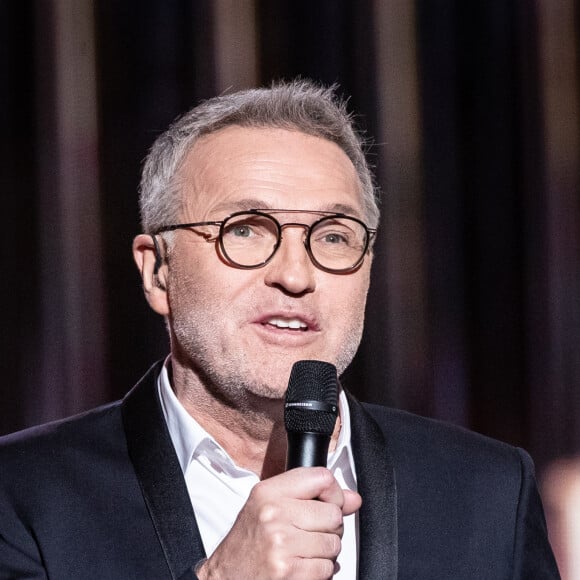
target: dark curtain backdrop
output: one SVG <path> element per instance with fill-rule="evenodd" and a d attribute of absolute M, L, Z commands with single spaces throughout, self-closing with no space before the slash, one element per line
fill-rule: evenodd
<path fill-rule="evenodd" d="M 132 237 L 138 232 L 137 190 L 141 160 L 154 139 L 174 117 L 198 101 L 223 91 L 299 75 L 339 85 L 360 125 L 375 141 L 368 153 L 382 191 L 383 222 L 378 241 L 363 344 L 344 380 L 359 397 L 450 421 L 527 448 L 540 466 L 554 457 L 577 452 L 580 445 L 580 127 L 577 54 L 579 41 L 578 2 L 487 1 L 273 0 L 251 2 L 174 0 L 5 2 L 0 1 L 1 145 L 3 307 L 0 410 L 0 432 L 4 433 L 81 410 L 123 396 L 152 362 L 168 351 L 163 322 L 147 309 L 130 251 Z"/>

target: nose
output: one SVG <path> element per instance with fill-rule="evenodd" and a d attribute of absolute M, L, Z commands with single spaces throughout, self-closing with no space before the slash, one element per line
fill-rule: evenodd
<path fill-rule="evenodd" d="M 277 287 L 290 294 L 300 295 L 313 292 L 316 286 L 315 277 L 315 267 L 307 253 L 303 240 L 304 236 L 303 230 L 299 228 L 292 228 L 284 231 L 279 248 L 273 258 L 265 268 L 265 282 L 268 286 Z"/>

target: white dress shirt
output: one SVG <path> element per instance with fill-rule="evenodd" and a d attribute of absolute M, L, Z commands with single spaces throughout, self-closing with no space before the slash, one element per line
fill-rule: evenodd
<path fill-rule="evenodd" d="M 178 400 L 171 386 L 167 369 L 168 359 L 159 377 L 158 386 L 162 408 L 171 438 L 183 473 L 206 553 L 208 558 L 230 530 L 253 487 L 260 480 L 255 473 L 237 466 L 226 452 L 199 424 L 185 409 Z M 346 395 L 341 391 L 339 397 L 339 408 L 341 419 L 341 428 L 335 451 L 328 455 L 328 466 L 342 488 L 353 490 L 357 489 L 355 469 L 350 440 L 350 417 Z M 341 552 L 337 559 L 341 569 L 333 578 L 341 580 L 352 580 L 357 577 L 358 563 L 358 515 L 354 514 L 345 518 Z"/>

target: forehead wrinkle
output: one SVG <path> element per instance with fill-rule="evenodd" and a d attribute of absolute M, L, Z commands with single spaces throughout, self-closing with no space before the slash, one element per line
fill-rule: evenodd
<path fill-rule="evenodd" d="M 213 156 L 204 150 L 210 142 L 205 144 L 203 139 L 194 145 L 187 155 L 178 173 L 178 178 L 183 192 L 182 207 L 183 215 L 196 215 L 202 201 L 211 200 L 219 188 L 221 183 L 227 180 L 227 174 L 215 171 L 218 164 Z M 196 219 L 201 219 L 204 215 L 199 215 Z M 204 147 L 200 153 L 200 146 Z"/>
<path fill-rule="evenodd" d="M 200 178 L 204 178 L 206 173 L 211 172 L 211 176 L 221 181 L 230 177 L 229 166 L 242 170 L 248 165 L 251 169 L 244 178 L 248 180 L 260 179 L 265 183 L 278 184 L 278 177 L 294 181 L 303 178 L 315 188 L 330 177 L 334 181 L 344 180 L 359 189 L 359 179 L 354 166 L 346 154 L 338 145 L 328 140 L 296 131 L 279 129 L 227 127 L 209 135 L 204 136 L 195 143 L 185 159 L 182 167 L 187 166 L 192 170 L 187 173 L 197 172 Z M 318 156 L 316 168 L 308 164 L 296 164 L 294 160 L 279 156 L 276 152 L 272 154 L 271 148 L 260 140 L 265 133 L 270 142 L 274 144 L 274 151 L 281 143 L 287 152 L 292 156 L 293 151 L 300 151 L 303 146 L 284 139 L 286 135 L 299 134 L 308 142 L 323 141 L 329 147 L 316 147 Z M 251 147 L 231 148 L 224 148 L 225 133 L 234 132 L 232 141 L 239 135 L 241 131 L 245 134 L 256 134 Z M 339 164 L 339 173 L 341 177 L 337 178 L 336 152 L 343 156 L 343 162 Z M 190 163 L 192 157 L 197 157 L 196 163 Z"/>
<path fill-rule="evenodd" d="M 354 193 L 357 203 L 329 203 L 316 207 L 303 207 L 304 210 L 334 211 L 360 217 L 364 212 L 360 181 L 352 162 L 338 146 L 329 141 L 324 142 L 339 149 L 345 161 L 337 165 L 335 155 L 330 153 L 331 149 L 320 147 L 317 166 L 296 164 L 292 156 L 292 149 L 298 149 L 296 143 L 289 142 L 291 159 L 275 154 L 271 157 L 268 147 L 257 138 L 250 148 L 224 148 L 223 136 L 227 129 L 205 136 L 195 143 L 185 158 L 179 172 L 183 193 L 183 208 L 190 213 L 207 205 L 204 215 L 221 209 L 234 211 L 248 209 L 273 207 L 265 201 L 271 193 L 284 196 L 289 195 L 294 191 L 305 193 L 315 202 L 319 191 L 332 194 L 332 190 L 336 190 L 337 197 L 344 199 L 344 194 Z M 285 132 L 279 129 L 270 136 L 279 145 Z M 262 129 L 244 129 L 245 133 L 259 132 L 264 133 Z M 307 139 L 317 140 L 321 138 L 304 135 Z M 206 219 L 202 215 L 195 219 Z M 244 198 L 236 201 L 235 196 Z"/>
<path fill-rule="evenodd" d="M 231 213 L 239 211 L 248 211 L 254 209 L 263 210 L 267 213 L 269 211 L 282 211 L 286 210 L 292 212 L 296 211 L 311 212 L 327 212 L 344 214 L 356 217 L 361 218 L 361 212 L 354 205 L 339 203 L 329 203 L 316 207 L 311 206 L 294 209 L 283 207 L 278 207 L 258 198 L 244 198 L 236 201 L 225 201 L 214 206 L 211 210 L 217 212 Z"/>
<path fill-rule="evenodd" d="M 358 176 L 354 167 L 344 152 L 337 147 L 344 156 L 344 162 L 337 164 L 335 153 L 330 154 L 327 148 L 318 148 L 318 156 L 316 165 L 307 164 L 297 164 L 295 160 L 277 156 L 269 157 L 270 152 L 266 149 L 257 151 L 258 157 L 243 159 L 239 167 L 250 166 L 253 171 L 247 175 L 249 182 L 253 179 L 260 180 L 263 187 L 282 188 L 297 186 L 303 191 L 335 188 L 340 191 L 352 187 L 359 192 Z M 333 145 L 330 141 L 326 143 Z"/>

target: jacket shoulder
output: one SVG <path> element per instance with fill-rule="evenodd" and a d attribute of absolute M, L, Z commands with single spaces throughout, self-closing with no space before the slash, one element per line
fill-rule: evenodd
<path fill-rule="evenodd" d="M 43 465 L 50 466 L 61 461 L 73 459 L 76 454 L 91 449 L 109 452 L 118 445 L 122 428 L 120 408 L 120 402 L 117 401 L 74 416 L 32 427 L 0 437 L 0 465 L 5 476 L 12 472 L 19 473 L 19 466 L 23 469 L 29 469 L 32 463 L 37 469 L 41 469 Z"/>
<path fill-rule="evenodd" d="M 398 456 L 404 455 L 420 462 L 455 462 L 491 466 L 496 465 L 500 469 L 504 469 L 509 465 L 519 471 L 521 461 L 530 462 L 528 454 L 523 450 L 492 438 L 446 422 L 413 414 L 405 411 L 368 403 L 362 403 L 363 408 L 378 424 L 392 452 Z"/>
<path fill-rule="evenodd" d="M 559 578 L 556 565 L 548 541 L 542 507 L 535 480 L 533 463 L 526 451 L 457 426 L 402 411 L 364 403 L 357 411 L 382 431 L 387 451 L 392 460 L 396 490 L 399 578 Z"/>

